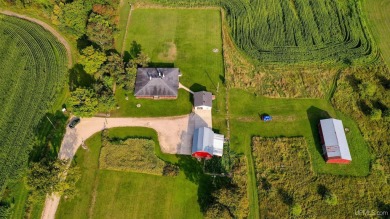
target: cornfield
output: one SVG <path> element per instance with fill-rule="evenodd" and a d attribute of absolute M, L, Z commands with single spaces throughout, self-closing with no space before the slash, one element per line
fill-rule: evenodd
<path fill-rule="evenodd" d="M 0 112 L 0 197 L 8 181 L 18 175 L 20 169 L 26 165 L 28 158 L 28 153 L 32 146 L 36 132 L 36 126 L 55 101 L 56 95 L 65 82 L 67 59 L 65 48 L 53 36 L 40 26 L 27 21 L 12 17 L 4 16 L 0 16 L 0 58 L 1 62 L 0 73 L 0 101 L 1 105 Z"/>
<path fill-rule="evenodd" d="M 351 62 L 358 59 L 369 61 L 376 57 L 377 53 L 373 48 L 360 12 L 360 2 L 353 0 L 222 0 L 218 1 L 194 0 L 177 0 L 173 1 L 163 0 L 153 0 L 158 3 L 190 7 L 198 6 L 221 5 L 225 10 L 231 34 L 237 46 L 254 59 L 263 62 L 274 62 L 291 63 L 303 61 L 308 62 Z M 365 59 L 368 55 L 372 59 Z"/>

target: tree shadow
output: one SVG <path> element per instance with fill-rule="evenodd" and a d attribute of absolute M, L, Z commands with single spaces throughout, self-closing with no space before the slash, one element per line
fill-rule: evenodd
<path fill-rule="evenodd" d="M 130 57 L 133 58 L 137 57 L 141 52 L 142 51 L 142 47 L 141 44 L 137 43 L 136 41 L 132 41 L 129 52 Z"/>
<path fill-rule="evenodd" d="M 49 160 L 56 159 L 61 146 L 62 140 L 65 133 L 67 124 L 68 116 L 58 109 L 54 114 L 50 113 L 45 114 L 41 119 L 35 131 L 35 143 L 29 155 L 29 161 L 37 162 L 41 160 L 45 159 Z"/>
<path fill-rule="evenodd" d="M 390 79 L 388 79 L 385 77 L 381 75 L 378 75 L 379 81 L 382 86 L 386 89 L 390 89 Z"/>
<path fill-rule="evenodd" d="M 95 80 L 91 74 L 86 73 L 82 65 L 80 64 L 75 64 L 69 71 L 69 81 L 68 79 L 69 87 L 70 91 L 74 91 L 76 88 L 81 87 L 86 87 L 91 88 Z"/>
<path fill-rule="evenodd" d="M 178 164 L 180 168 L 180 169 L 185 175 L 186 179 L 187 179 L 192 182 L 198 184 L 200 179 L 203 174 L 203 169 L 202 171 L 201 163 L 191 156 L 190 156 L 180 155 L 182 156 L 177 156 L 179 157 Z"/>
<path fill-rule="evenodd" d="M 289 206 L 292 206 L 294 199 L 293 201 L 293 196 L 290 194 L 285 190 L 281 188 L 278 188 L 277 191 L 278 194 L 283 203 L 284 203 Z"/>
<path fill-rule="evenodd" d="M 325 199 L 326 195 L 330 193 L 329 189 L 323 185 L 321 184 L 320 183 L 317 187 L 317 191 L 318 195 L 320 195 L 322 199 Z"/>
<path fill-rule="evenodd" d="M 196 159 L 191 156 L 182 155 L 178 155 L 179 160 L 178 165 L 183 173 L 184 172 L 186 179 L 198 185 L 198 193 L 197 191 L 198 199 L 198 203 L 200 207 L 202 213 L 205 213 L 215 200 L 212 194 L 214 191 L 224 186 L 230 185 L 230 179 L 225 177 L 213 177 L 209 175 L 204 174 L 202 167 L 204 160 L 200 162 Z"/>
<path fill-rule="evenodd" d="M 226 79 L 225 78 L 223 75 L 219 75 L 219 77 L 222 83 L 225 84 Z"/>
<path fill-rule="evenodd" d="M 312 133 L 314 141 L 315 146 L 318 152 L 322 157 L 323 152 L 322 147 L 320 141 L 320 136 L 319 132 L 318 125 L 321 119 L 326 119 L 331 118 L 328 112 L 313 106 L 312 106 L 307 109 L 307 116 L 310 123 Z"/>
<path fill-rule="evenodd" d="M 388 219 L 389 217 L 390 208 L 390 204 L 387 204 L 382 201 L 378 201 L 377 199 L 377 207 L 379 212 L 387 212 L 386 214 L 380 215 L 379 214 L 379 218 L 385 218 L 383 219 L 387 218 Z"/>
<path fill-rule="evenodd" d="M 372 103 L 374 108 L 379 109 L 383 112 L 389 109 L 388 108 L 385 104 L 383 104 L 381 100 L 377 99 L 378 100 L 372 101 Z"/>
<path fill-rule="evenodd" d="M 371 114 L 372 109 L 371 108 L 366 102 L 365 100 L 359 100 L 358 99 L 357 104 L 362 113 L 367 116 Z"/>
<path fill-rule="evenodd" d="M 77 42 L 77 49 L 80 51 L 86 48 L 87 47 L 92 45 L 92 46 L 96 47 L 96 44 L 89 40 L 87 35 L 84 34 L 84 35 L 78 38 L 76 44 Z"/>
<path fill-rule="evenodd" d="M 350 86 L 353 88 L 354 92 L 358 92 L 359 90 L 359 89 L 358 85 L 361 84 L 362 81 L 359 79 L 358 79 L 353 75 L 348 75 L 347 77 L 346 75 L 346 80 L 348 81 Z"/>

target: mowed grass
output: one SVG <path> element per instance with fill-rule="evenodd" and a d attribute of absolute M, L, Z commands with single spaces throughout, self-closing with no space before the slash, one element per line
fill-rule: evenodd
<path fill-rule="evenodd" d="M 77 185 L 79 191 L 79 195 L 71 201 L 61 200 L 56 216 L 58 218 L 201 218 L 200 208 L 197 199 L 198 186 L 184 178 L 186 177 L 181 173 L 176 177 L 167 177 L 127 172 L 104 170 L 100 170 L 98 166 L 98 162 L 101 144 L 101 133 L 97 133 L 86 141 L 89 150 L 79 149 L 74 160 L 81 169 L 83 175 Z M 155 140 L 157 136 L 154 130 L 146 128 L 140 128 L 116 128 L 109 130 L 109 137 L 125 138 L 130 137 L 146 137 Z M 173 156 L 167 155 L 166 159 L 175 162 Z M 158 156 L 160 150 L 156 149 Z"/>
<path fill-rule="evenodd" d="M 308 144 L 308 148 L 314 171 L 318 173 L 324 173 L 340 175 L 366 176 L 369 172 L 370 155 L 366 144 L 355 122 L 348 117 L 334 110 L 332 106 L 325 100 L 319 99 L 274 99 L 261 97 L 257 97 L 252 94 L 239 90 L 232 90 L 230 96 L 230 105 L 232 116 L 232 120 L 231 129 L 232 133 L 231 144 L 233 149 L 240 152 L 246 152 L 251 144 L 251 140 L 252 136 L 273 137 L 287 136 L 285 137 L 300 136 L 305 137 Z M 353 161 L 348 165 L 338 165 L 326 164 L 322 156 L 322 150 L 319 141 L 319 137 L 317 125 L 320 119 L 329 118 L 331 117 L 343 120 L 344 127 L 351 129 L 346 134 Z M 266 113 L 272 116 L 273 120 L 269 122 L 262 122 L 259 115 Z"/>
<path fill-rule="evenodd" d="M 129 116 L 134 117 L 150 117 L 169 116 L 182 115 L 190 113 L 192 108 L 191 98 L 190 93 L 180 88 L 177 100 L 166 100 L 162 99 L 160 100 L 142 99 L 138 99 L 134 97 L 132 93 L 130 94 L 121 88 L 116 90 L 116 99 L 120 108 L 111 112 L 111 116 L 118 117 L 125 117 Z M 142 106 L 137 107 L 138 103 Z M 125 98 L 128 97 L 128 100 Z"/>
<path fill-rule="evenodd" d="M 194 91 L 207 90 L 217 95 L 217 99 L 214 103 L 214 109 L 224 109 L 224 88 L 222 84 L 224 80 L 224 73 L 222 51 L 221 24 L 220 10 L 210 9 L 135 9 L 132 12 L 127 38 L 125 44 L 125 57 L 133 55 L 134 48 L 138 47 L 151 58 L 150 67 L 178 67 L 183 75 L 179 78 L 181 83 Z M 158 116 L 177 115 L 189 113 L 191 108 L 192 104 L 189 94 L 185 94 L 180 90 L 178 100 L 165 100 L 161 101 L 151 100 L 136 100 L 131 92 L 118 91 L 116 96 L 118 101 L 119 109 L 112 112 L 113 116 Z M 134 103 L 140 103 L 147 107 L 141 110 L 135 109 Z M 126 93 L 129 97 L 129 102 L 124 99 Z M 212 52 L 215 48 L 219 52 Z"/>
<path fill-rule="evenodd" d="M 390 1 L 386 0 L 363 0 L 363 4 L 366 15 L 368 19 L 369 26 L 373 34 L 373 36 L 380 49 L 383 58 L 387 65 L 390 66 L 390 41 L 388 36 L 390 35 L 390 18 L 389 14 L 390 8 Z"/>

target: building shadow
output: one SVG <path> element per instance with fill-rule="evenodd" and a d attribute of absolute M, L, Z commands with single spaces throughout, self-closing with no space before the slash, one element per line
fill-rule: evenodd
<path fill-rule="evenodd" d="M 200 84 L 196 83 L 192 84 L 189 88 L 191 91 L 196 92 L 203 91 L 207 91 L 207 88 L 204 86 Z"/>
<path fill-rule="evenodd" d="M 310 123 L 312 134 L 314 141 L 315 146 L 318 152 L 322 156 L 323 153 L 321 144 L 319 132 L 318 125 L 321 119 L 324 119 L 331 118 L 331 117 L 328 112 L 313 106 L 312 106 L 307 109 L 307 117 Z"/>
<path fill-rule="evenodd" d="M 170 63 L 156 62 L 150 62 L 148 65 L 148 67 L 155 68 L 174 68 L 174 63 Z"/>

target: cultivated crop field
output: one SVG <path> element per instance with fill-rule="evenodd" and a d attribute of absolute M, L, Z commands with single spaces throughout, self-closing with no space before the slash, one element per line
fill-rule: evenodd
<path fill-rule="evenodd" d="M 55 101 L 56 95 L 61 89 L 64 83 L 66 72 L 67 59 L 66 52 L 62 44 L 57 41 L 55 37 L 39 26 L 30 22 L 16 18 L 5 16 L 0 16 L 0 58 L 1 62 L 0 73 L 0 101 L 1 105 L 0 114 L 0 198 L 7 182 L 11 176 L 17 176 L 18 170 L 26 165 L 29 150 L 32 146 L 35 131 L 34 129 L 38 123 Z"/>
<path fill-rule="evenodd" d="M 247 2 L 240 0 L 222 1 L 223 6 L 227 10 L 228 14 L 227 18 L 234 38 L 238 46 L 253 58 L 263 61 L 278 62 L 311 61 L 337 61 L 347 59 L 354 59 L 370 55 L 372 52 L 371 44 L 364 26 L 360 17 L 360 12 L 357 4 L 355 0 L 296 0 L 292 1 L 278 0 L 258 0 Z"/>
<path fill-rule="evenodd" d="M 359 2 L 354 0 L 296 0 L 292 1 L 278 0 L 259 0 L 247 1 L 241 0 L 219 1 L 207 1 L 203 0 L 191 1 L 175 0 L 177 1 L 153 0 L 159 3 L 184 6 L 220 4 L 225 10 L 231 34 L 237 46 L 252 58 L 264 62 L 275 62 L 290 63 L 302 61 L 312 61 L 316 62 L 333 61 L 349 62 L 355 59 L 364 58 L 370 55 L 376 55 L 376 51 L 372 47 L 364 22 L 362 22 Z"/>

